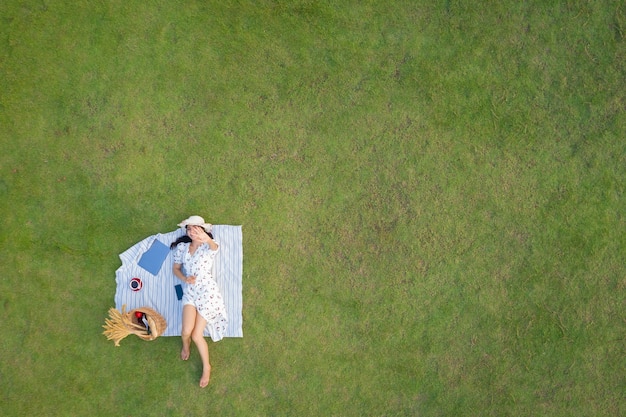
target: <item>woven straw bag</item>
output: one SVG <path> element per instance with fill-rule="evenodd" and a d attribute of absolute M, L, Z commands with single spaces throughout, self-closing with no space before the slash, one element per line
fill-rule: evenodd
<path fill-rule="evenodd" d="M 130 334 L 134 334 L 144 340 L 150 341 L 155 339 L 163 333 L 167 327 L 166 320 L 156 311 L 148 307 L 142 307 L 125 312 L 126 305 L 123 305 L 121 313 L 116 309 L 113 308 L 109 309 L 109 318 L 105 319 L 105 325 L 101 326 L 106 330 L 102 333 L 110 340 L 114 340 L 115 346 L 119 346 L 121 340 Z M 136 311 L 144 313 L 149 326 L 150 332 L 148 332 L 144 324 L 135 316 Z"/>

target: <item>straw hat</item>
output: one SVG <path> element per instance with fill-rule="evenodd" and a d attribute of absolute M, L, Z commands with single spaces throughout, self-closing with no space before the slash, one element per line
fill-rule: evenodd
<path fill-rule="evenodd" d="M 212 226 L 213 225 L 209 223 L 205 223 L 204 219 L 200 216 L 195 215 L 188 218 L 182 222 L 178 224 L 178 226 L 184 229 L 188 226 L 190 225 L 199 226 L 203 227 L 206 231 L 207 232 L 211 232 Z"/>

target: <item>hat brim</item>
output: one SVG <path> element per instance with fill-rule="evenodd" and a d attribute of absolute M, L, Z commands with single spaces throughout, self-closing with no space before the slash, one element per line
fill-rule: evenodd
<path fill-rule="evenodd" d="M 179 226 L 179 227 L 184 229 L 188 226 L 199 226 L 204 228 L 206 230 L 204 231 L 210 232 L 212 228 L 212 224 L 206 223 L 197 223 L 187 222 L 183 222 L 177 225 Z"/>

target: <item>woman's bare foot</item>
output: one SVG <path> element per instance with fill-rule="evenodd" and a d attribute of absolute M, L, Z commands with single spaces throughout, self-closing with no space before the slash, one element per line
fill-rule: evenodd
<path fill-rule="evenodd" d="M 203 373 L 199 384 L 201 388 L 202 388 L 206 387 L 209 383 L 211 370 L 211 366 L 209 365 L 208 367 L 203 369 Z"/>
<path fill-rule="evenodd" d="M 190 354 L 189 347 L 183 347 L 181 351 L 181 359 L 185 361 L 189 359 Z"/>

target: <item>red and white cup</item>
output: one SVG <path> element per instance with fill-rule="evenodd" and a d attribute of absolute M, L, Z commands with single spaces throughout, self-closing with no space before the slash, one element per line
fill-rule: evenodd
<path fill-rule="evenodd" d="M 140 278 L 139 278 L 136 277 L 131 279 L 129 284 L 132 291 L 137 291 L 141 290 L 142 286 L 143 286 L 142 282 Z"/>

